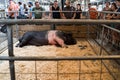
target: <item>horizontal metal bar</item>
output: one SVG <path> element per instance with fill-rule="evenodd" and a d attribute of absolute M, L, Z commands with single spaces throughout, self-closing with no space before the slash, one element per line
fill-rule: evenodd
<path fill-rule="evenodd" d="M 90 12 L 88 11 L 36 11 L 39 12 Z M 113 14 L 120 14 L 120 12 L 116 12 L 108 11 L 97 11 L 99 13 L 103 13 L 108 14 L 106 13 Z M 8 11 L 11 13 L 15 12 L 14 13 L 16 12 L 17 13 L 21 11 Z M 0 14 L 9 13 L 4 11 L 2 12 L 0 12 Z M 93 10 L 92 10 L 89 11 L 95 12 L 97 12 Z M 36 12 L 34 11 L 29 11 L 32 12 Z"/>
<path fill-rule="evenodd" d="M 102 25 L 102 26 L 112 30 L 117 32 L 120 33 L 120 30 L 113 28 L 110 26 L 103 24 Z"/>
<path fill-rule="evenodd" d="M 77 19 L 16 19 L 18 20 L 10 19 L 1 19 L 0 22 L 0 24 L 5 24 L 12 25 L 16 24 L 20 25 L 29 24 L 120 24 L 120 20 L 100 20 L 86 19 L 81 19 L 83 20 Z"/>
<path fill-rule="evenodd" d="M 63 60 L 113 60 L 117 59 L 118 60 L 119 59 L 120 61 L 120 56 L 118 55 L 112 55 L 108 56 L 87 56 L 73 57 L 59 57 L 53 56 L 55 57 L 49 56 L 50 57 L 44 56 L 35 57 L 31 57 L 25 56 L 27 57 L 23 56 L 25 57 L 21 56 L 12 57 L 4 56 L 0 56 L 0 60 L 10 60 L 23 61 L 30 61 L 37 60 L 46 61 L 50 61 Z"/>

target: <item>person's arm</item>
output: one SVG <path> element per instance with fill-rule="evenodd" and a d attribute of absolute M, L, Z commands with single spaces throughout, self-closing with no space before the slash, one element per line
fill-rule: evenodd
<path fill-rule="evenodd" d="M 83 18 L 82 11 L 81 11 L 80 15 L 80 19 L 82 19 Z"/>
<path fill-rule="evenodd" d="M 63 12 L 62 14 L 62 19 L 66 19 L 66 18 Z"/>
<path fill-rule="evenodd" d="M 75 19 L 76 15 L 75 11 L 74 14 L 72 18 L 73 19 Z"/>
<path fill-rule="evenodd" d="M 63 15 L 61 7 L 59 10 L 60 14 L 60 18 L 62 18 Z"/>
<path fill-rule="evenodd" d="M 120 19 L 120 14 L 113 14 L 112 18 L 116 19 Z M 114 12 L 120 12 L 120 9 L 119 9 Z"/>
<path fill-rule="evenodd" d="M 75 19 L 76 15 L 76 12 L 74 12 L 72 19 Z M 75 11 L 75 8 L 73 6 L 73 11 Z"/>
<path fill-rule="evenodd" d="M 116 19 L 120 19 L 120 15 L 118 13 L 117 16 L 113 16 L 112 18 Z"/>
<path fill-rule="evenodd" d="M 34 19 L 35 17 L 34 12 L 31 11 L 34 11 L 34 8 L 31 8 L 30 10 L 29 19 Z"/>
<path fill-rule="evenodd" d="M 105 15 L 106 14 L 101 12 L 100 14 L 100 18 L 103 19 L 104 19 Z M 105 11 L 105 7 L 104 7 L 102 11 Z"/>
<path fill-rule="evenodd" d="M 107 19 L 111 19 L 112 18 L 111 14 L 107 14 L 105 18 Z"/>
<path fill-rule="evenodd" d="M 52 17 L 52 7 L 50 7 L 49 18 L 50 20 Z"/>
<path fill-rule="evenodd" d="M 45 18 L 46 18 L 45 12 L 43 12 L 42 17 Z"/>
<path fill-rule="evenodd" d="M 64 12 L 62 12 L 62 11 L 66 11 L 65 10 L 66 9 L 61 10 L 61 16 L 62 19 L 66 19 Z"/>

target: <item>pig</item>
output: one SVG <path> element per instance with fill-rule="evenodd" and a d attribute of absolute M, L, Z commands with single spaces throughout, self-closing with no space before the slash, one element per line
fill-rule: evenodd
<path fill-rule="evenodd" d="M 69 47 L 66 45 L 73 45 L 77 43 L 76 38 L 75 40 L 72 36 L 72 33 L 66 33 L 59 30 L 48 30 L 44 31 L 29 31 L 23 34 L 23 36 L 19 39 L 19 43 L 15 46 L 18 47 L 22 47 L 28 45 L 42 46 L 43 45 L 54 45 L 59 46 L 64 48 L 65 47 Z"/>

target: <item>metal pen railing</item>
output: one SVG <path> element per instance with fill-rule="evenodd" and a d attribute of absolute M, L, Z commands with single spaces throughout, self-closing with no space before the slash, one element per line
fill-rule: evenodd
<path fill-rule="evenodd" d="M 120 59 L 120 56 L 118 55 L 102 56 L 89 56 L 73 57 L 15 57 L 13 51 L 13 38 L 12 29 L 12 25 L 16 24 L 20 25 L 31 24 L 54 24 L 52 23 L 57 24 L 120 24 L 120 20 L 113 20 L 115 21 L 109 20 L 89 20 L 91 19 L 80 20 L 64 19 L 41 19 L 37 20 L 35 19 L 31 20 L 29 19 L 23 20 L 25 19 L 19 19 L 15 20 L 8 19 L 6 20 L 0 20 L 0 24 L 6 24 L 8 25 L 7 29 L 8 45 L 8 49 L 9 57 L 2 56 L 1 55 L 0 60 L 9 60 L 10 68 L 10 70 L 11 80 L 15 80 L 15 74 L 14 61 L 19 60 L 43 60 L 47 61 L 52 60 L 59 60 L 57 61 L 62 60 L 111 60 L 115 59 L 113 60 L 117 59 L 116 60 Z M 120 32 L 119 30 L 118 32 Z"/>
<path fill-rule="evenodd" d="M 89 15 L 88 14 L 89 14 L 89 11 L 36 11 L 41 13 L 52 13 L 52 12 L 61 12 L 61 13 L 66 13 L 66 12 L 81 12 L 81 13 L 85 13 L 87 18 L 89 19 Z M 90 12 L 97 12 L 97 13 L 103 13 L 104 14 L 104 17 L 106 14 L 120 14 L 120 12 L 112 12 L 112 11 L 94 11 L 94 10 L 90 10 Z M 13 13 L 14 12 L 15 14 L 18 14 L 20 11 L 9 11 L 9 12 L 6 12 L 4 11 L 4 12 L 0 12 L 0 15 L 2 15 L 2 17 L 4 17 L 5 18 L 7 13 L 8 14 L 8 13 Z M 29 13 L 31 12 L 31 13 L 34 13 L 35 11 L 31 11 Z M 5 15 L 3 16 L 3 15 Z M 16 15 L 15 15 L 17 17 Z"/>

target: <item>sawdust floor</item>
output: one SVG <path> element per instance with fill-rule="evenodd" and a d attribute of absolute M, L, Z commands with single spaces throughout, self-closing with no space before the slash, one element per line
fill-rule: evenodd
<path fill-rule="evenodd" d="M 114 80 L 112 76 L 109 73 L 103 64 L 101 64 L 101 61 L 95 60 L 90 61 L 90 60 L 88 61 L 52 61 L 16 61 L 15 64 L 16 80 Z M 38 46 L 40 47 L 32 46 L 26 46 L 22 48 L 18 48 L 14 47 L 14 52 L 15 56 L 89 56 L 96 55 L 90 46 L 90 44 L 85 40 L 81 39 L 81 40 L 79 39 L 77 44 L 75 45 L 71 45 L 67 48 L 62 48 L 54 46 L 46 45 L 48 46 Z M 0 61 L 0 80 L 10 80 L 9 69 L 9 62 L 7 61 Z M 118 72 L 119 74 L 118 68 L 109 61 L 107 60 L 104 62 L 109 65 L 109 67 L 113 73 L 117 74 Z M 83 49 L 80 49 L 78 46 L 80 45 L 87 45 L 87 48 Z M 0 54 L 1 55 L 3 56 L 6 55 L 7 51 L 6 51 L 2 54 Z"/>

